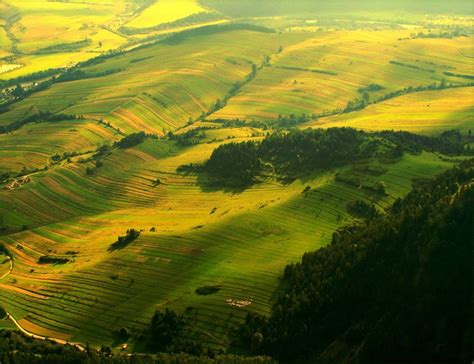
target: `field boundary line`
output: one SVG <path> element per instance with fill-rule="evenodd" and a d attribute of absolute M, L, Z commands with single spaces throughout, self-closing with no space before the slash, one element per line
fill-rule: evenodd
<path fill-rule="evenodd" d="M 1 280 L 5 278 L 9 275 L 10 275 L 13 269 L 13 260 L 10 256 L 9 258 L 8 256 L 10 265 L 8 272 L 7 272 L 0 277 L 0 281 Z"/>
<path fill-rule="evenodd" d="M 23 328 L 13 316 L 8 312 L 6 312 L 7 318 L 12 321 L 17 328 L 25 335 L 32 338 L 41 340 L 46 341 L 51 341 L 58 344 L 65 345 L 70 345 L 74 347 L 83 352 L 87 351 L 86 350 L 81 344 L 73 342 L 69 342 L 65 340 L 59 339 L 56 338 L 43 336 L 32 333 Z"/>

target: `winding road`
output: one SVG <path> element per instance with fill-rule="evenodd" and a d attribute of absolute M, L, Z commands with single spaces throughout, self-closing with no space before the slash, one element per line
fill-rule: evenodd
<path fill-rule="evenodd" d="M 25 335 L 32 338 L 42 340 L 47 340 L 63 345 L 70 345 L 74 347 L 83 352 L 86 350 L 81 344 L 73 342 L 69 342 L 64 340 L 51 337 L 47 337 L 35 334 L 30 332 L 23 328 L 13 316 L 8 312 L 6 312 L 7 318 L 14 323 L 15 326 Z M 13 259 L 10 256 L 9 259 L 10 266 L 8 272 L 0 276 L 0 280 L 5 278 L 12 272 L 14 264 L 13 263 Z"/>
<path fill-rule="evenodd" d="M 42 340 L 47 340 L 63 345 L 70 345 L 74 347 L 83 352 L 86 350 L 82 345 L 78 343 L 70 342 L 60 339 L 49 337 L 47 337 L 35 334 L 32 333 L 23 328 L 11 314 L 7 312 L 7 318 L 12 321 L 19 330 L 25 335 L 32 338 Z"/>
<path fill-rule="evenodd" d="M 0 275 L 0 280 L 4 279 L 6 277 L 12 272 L 13 268 L 13 259 L 10 257 L 8 257 L 10 266 L 8 271 L 4 274 L 1 277 Z"/>

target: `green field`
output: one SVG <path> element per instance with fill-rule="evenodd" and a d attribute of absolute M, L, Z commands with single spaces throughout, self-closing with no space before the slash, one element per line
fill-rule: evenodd
<path fill-rule="evenodd" d="M 457 129 L 465 133 L 473 127 L 474 110 L 472 101 L 473 87 L 455 89 L 434 91 L 429 91 L 406 95 L 370 106 L 364 110 L 346 114 L 333 116 L 310 122 L 302 126 L 327 127 L 337 127 L 346 126 L 366 130 L 382 130 L 386 129 L 403 130 L 425 134 L 435 134 L 446 130 Z"/>
<path fill-rule="evenodd" d="M 402 130 L 434 137 L 454 128 L 471 144 L 468 133 L 474 128 L 472 18 L 453 12 L 405 15 L 382 9 L 370 13 L 364 10 L 345 17 L 331 9 L 282 16 L 286 8 L 266 10 L 257 5 L 251 10 L 213 1 L 184 1 L 179 9 L 170 1 L 91 0 L 77 2 L 6 0 L 0 7 L 0 128 L 49 112 L 45 120 L 32 121 L 0 135 L 0 241 L 13 253 L 13 270 L 0 254 L 0 303 L 25 330 L 38 335 L 91 345 L 117 345 L 113 333 L 124 326 L 137 334 L 147 326 L 155 310 L 169 308 L 181 313 L 193 307 L 198 314 L 186 328 L 186 338 L 223 350 L 233 349 L 233 333 L 248 312 L 269 313 L 278 293 L 280 279 L 287 264 L 298 261 L 304 253 L 326 246 L 337 229 L 357 220 L 347 210 L 348 202 L 361 200 L 375 205 L 380 213 L 410 192 L 415 182 L 436 176 L 464 158 L 425 151 L 389 161 L 375 158 L 356 164 L 305 172 L 304 176 L 286 183 L 270 174 L 260 183 L 241 189 L 213 185 L 206 173 L 184 173 L 180 166 L 203 164 L 222 143 L 260 140 L 277 129 L 279 117 L 308 117 L 294 128 L 349 127 L 371 131 Z M 102 145 L 111 146 L 126 135 L 142 131 L 155 137 L 127 149 L 112 147 L 96 163 L 93 156 Z M 373 184 L 384 181 L 387 194 L 383 196 L 335 179 L 339 173 Z M 58 75 L 67 74 L 65 69 L 32 80 L 12 79 L 52 68 L 67 68 L 82 72 L 82 78 L 57 82 Z M 111 251 L 109 246 L 130 228 L 141 230 L 140 237 L 123 249 Z M 53 84 L 16 100 L 11 94 L 18 84 L 28 91 L 48 79 Z M 380 88 L 368 91 L 368 104 L 359 110 L 344 110 L 350 101 L 361 99 L 370 84 Z M 413 34 L 459 29 L 468 33 L 458 36 L 425 38 Z M 194 130 L 203 130 L 203 136 L 196 144 L 184 145 L 178 138 Z M 42 255 L 68 258 L 67 264 L 39 264 Z M 219 286 L 218 293 L 200 296 L 195 290 L 207 286 Z M 75 68 L 75 64 L 102 55 L 112 50 L 119 52 Z M 385 95 L 409 88 L 423 88 L 383 99 Z M 217 14 L 215 19 L 191 18 L 204 12 Z M 75 115 L 76 119 L 52 120 L 54 114 Z M 0 328 L 13 326 L 0 320 Z M 146 29 L 136 33 L 123 29 Z"/>

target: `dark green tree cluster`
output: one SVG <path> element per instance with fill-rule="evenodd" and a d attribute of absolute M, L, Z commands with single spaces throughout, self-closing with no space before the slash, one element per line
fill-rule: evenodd
<path fill-rule="evenodd" d="M 1 253 L 7 256 L 11 256 L 11 253 L 7 247 L 6 247 L 4 243 L 0 242 L 0 253 Z"/>
<path fill-rule="evenodd" d="M 123 71 L 123 68 L 105 70 L 101 72 L 93 73 L 88 73 L 81 69 L 77 68 L 72 68 L 62 73 L 56 77 L 53 76 L 52 81 L 54 83 L 59 83 L 73 81 L 83 79 L 102 77 Z"/>
<path fill-rule="evenodd" d="M 311 120 L 311 118 L 316 119 L 317 119 L 317 115 L 313 115 L 311 116 L 304 113 L 300 115 L 291 114 L 287 116 L 279 115 L 277 120 L 276 121 L 276 126 L 285 128 L 294 126 L 307 122 Z"/>
<path fill-rule="evenodd" d="M 358 91 L 358 92 L 363 94 L 366 92 L 376 92 L 384 89 L 384 87 L 378 84 L 374 83 L 373 83 L 369 85 L 368 86 L 359 88 Z"/>
<path fill-rule="evenodd" d="M 215 103 L 210 106 L 209 110 L 202 112 L 198 119 L 199 120 L 204 120 L 208 116 L 223 108 L 227 105 L 228 100 L 237 94 L 244 85 L 251 81 L 255 78 L 257 74 L 258 68 L 256 64 L 252 63 L 251 68 L 251 72 L 247 75 L 245 79 L 241 81 L 236 81 L 231 87 L 226 95 L 221 99 L 217 99 Z"/>
<path fill-rule="evenodd" d="M 340 166 L 358 161 L 369 159 L 376 156 L 391 159 L 401 157 L 404 151 L 418 153 L 424 150 L 435 151 L 450 155 L 457 155 L 466 154 L 462 139 L 452 137 L 454 132 L 437 137 L 420 136 L 406 132 L 399 132 L 387 131 L 375 133 L 368 133 L 349 128 L 332 128 L 325 130 L 318 129 L 298 130 L 291 130 L 287 132 L 276 132 L 267 136 L 260 142 L 229 143 L 221 145 L 214 150 L 210 158 L 204 165 L 204 169 L 222 185 L 245 186 L 256 181 L 257 177 L 264 173 L 275 173 L 281 177 L 290 179 L 317 169 L 325 169 Z"/>
<path fill-rule="evenodd" d="M 347 105 L 342 111 L 338 109 L 328 113 L 328 114 L 332 115 L 340 113 L 340 112 L 345 113 L 363 109 L 369 105 L 397 97 L 407 94 L 424 91 L 429 91 L 446 89 L 464 87 L 469 87 L 474 85 L 472 82 L 464 84 L 457 84 L 447 83 L 444 79 L 438 83 L 435 82 L 429 85 L 417 86 L 415 87 L 411 86 L 398 90 L 387 93 L 380 97 L 372 100 L 369 92 L 376 91 L 365 88 L 360 88 L 358 91 L 363 94 L 360 99 L 350 100 Z M 401 65 L 412 68 L 422 68 L 416 65 L 406 64 L 396 61 L 389 62 L 396 65 Z M 469 79 L 474 78 L 474 76 L 466 75 L 458 75 L 451 73 L 444 73 L 447 75 L 461 77 Z M 375 83 L 374 85 L 367 86 L 375 88 Z"/>
<path fill-rule="evenodd" d="M 78 63 L 76 67 L 78 68 L 91 66 L 103 63 L 106 60 L 124 54 L 124 51 L 118 50 L 112 50 L 98 56 L 79 63 Z"/>
<path fill-rule="evenodd" d="M 346 207 L 347 211 L 354 216 L 369 219 L 376 217 L 378 213 L 377 210 L 374 205 L 362 200 L 355 200 L 357 201 L 352 201 L 347 204 Z"/>
<path fill-rule="evenodd" d="M 45 90 L 55 83 L 59 83 L 91 78 L 102 77 L 122 71 L 124 69 L 111 69 L 96 73 L 88 73 L 76 66 L 72 68 L 64 70 L 65 69 L 53 69 L 41 72 L 28 76 L 21 77 L 16 80 L 20 80 L 13 89 L 7 89 L 7 99 L 0 106 L 0 114 L 9 111 L 9 106 L 22 100 L 35 93 Z M 33 81 L 42 76 L 47 77 L 51 75 L 53 76 L 46 80 L 32 84 L 28 87 L 23 87 L 20 82 Z"/>
<path fill-rule="evenodd" d="M 444 74 L 448 76 L 455 77 L 463 78 L 472 80 L 474 79 L 474 75 L 470 75 L 455 73 L 447 71 L 445 71 Z"/>
<path fill-rule="evenodd" d="M 461 28 L 459 28 L 451 31 L 431 32 L 431 31 L 426 33 L 424 32 L 412 33 L 410 37 L 413 39 L 433 39 L 440 38 L 451 39 L 457 37 L 467 37 L 471 32 L 470 30 Z"/>
<path fill-rule="evenodd" d="M 0 331 L 0 363 L 3 364 L 276 364 L 276 362 L 269 357 L 262 356 L 254 357 L 246 357 L 234 355 L 217 355 L 213 358 L 206 356 L 195 356 L 183 353 L 166 353 L 125 355 L 119 354 L 115 355 L 111 354 L 110 348 L 104 346 L 100 352 L 87 347 L 85 351 L 81 351 L 74 347 L 69 345 L 59 345 L 49 341 L 36 340 L 23 336 L 19 333 L 12 331 Z"/>
<path fill-rule="evenodd" d="M 71 114 L 55 114 L 48 111 L 42 112 L 44 111 L 39 111 L 39 112 L 24 118 L 3 126 L 0 126 L 0 134 L 8 133 L 17 129 L 29 123 L 50 122 L 54 122 L 66 120 L 82 119 L 84 117 Z"/>
<path fill-rule="evenodd" d="M 224 144 L 215 149 L 212 154 L 210 159 L 205 163 L 205 170 L 211 174 L 221 182 L 232 185 L 247 185 L 253 183 L 256 176 L 261 173 L 263 164 L 259 157 L 259 149 L 256 143 L 249 141 L 250 142 Z"/>
<path fill-rule="evenodd" d="M 386 362 L 435 363 L 466 363 L 472 359 L 472 253 L 474 246 L 474 160 L 469 160 L 434 180 L 418 186 L 403 200 L 397 200 L 386 215 L 375 218 L 362 225 L 347 227 L 335 233 L 330 245 L 315 252 L 305 254 L 300 263 L 289 265 L 285 268 L 281 292 L 269 318 L 250 313 L 241 331 L 248 347 L 259 353 L 269 353 L 285 361 L 312 362 L 316 360 L 323 362 L 382 363 Z"/>
<path fill-rule="evenodd" d="M 39 257 L 38 262 L 40 264 L 65 264 L 69 262 L 70 261 L 68 258 L 62 257 L 57 257 L 48 255 L 44 255 L 44 256 Z"/>
<path fill-rule="evenodd" d="M 153 353 L 159 352 L 174 353 L 184 353 L 200 357 L 216 358 L 216 356 L 225 354 L 222 350 L 218 352 L 211 348 L 206 348 L 200 343 L 189 339 L 185 337 L 186 329 L 193 325 L 196 318 L 197 313 L 194 309 L 189 308 L 182 314 L 176 312 L 167 308 L 165 311 L 156 311 L 151 321 L 150 325 L 138 339 L 145 342 L 147 351 Z"/>
<path fill-rule="evenodd" d="M 391 92 L 386 94 L 377 100 L 376 102 L 379 102 L 394 98 L 403 95 L 417 92 L 438 90 L 451 88 L 468 87 L 473 86 L 474 83 L 468 83 L 461 85 L 450 84 L 443 80 L 441 82 L 423 86 L 415 86 L 417 87 L 410 86 L 403 89 Z"/>
<path fill-rule="evenodd" d="M 115 146 L 119 148 L 125 149 L 130 148 L 142 143 L 148 136 L 145 132 L 139 132 L 137 133 L 133 133 L 126 136 L 119 141 L 115 142 L 114 145 Z"/>
<path fill-rule="evenodd" d="M 460 155 L 465 154 L 463 139 L 461 133 L 455 130 L 445 132 L 438 137 L 432 137 L 420 135 L 402 131 L 395 132 L 393 131 L 385 131 L 374 133 L 377 135 L 393 143 L 403 150 L 411 153 L 418 154 L 423 150 L 434 152 L 439 152 L 448 155 Z"/>
<path fill-rule="evenodd" d="M 176 140 L 180 145 L 187 146 L 198 144 L 200 143 L 200 141 L 206 137 L 204 130 L 208 129 L 203 127 L 198 127 L 181 134 L 175 134 L 171 132 L 167 133 L 170 140 Z"/>
<path fill-rule="evenodd" d="M 135 240 L 140 236 L 140 231 L 137 230 L 132 228 L 126 231 L 126 235 L 117 237 L 117 241 L 110 245 L 109 250 L 110 251 L 112 251 L 122 249 Z"/>
<path fill-rule="evenodd" d="M 56 75 L 66 70 L 63 68 L 53 68 L 50 69 L 33 73 L 24 76 L 20 76 L 9 80 L 0 80 L 0 87 L 4 88 L 18 85 L 24 83 L 30 82 L 47 78 Z"/>
<path fill-rule="evenodd" d="M 182 335 L 182 331 L 185 325 L 185 320 L 183 316 L 171 310 L 167 309 L 164 312 L 156 311 L 153 317 L 148 331 L 147 348 L 152 352 L 174 352 L 176 344 Z"/>

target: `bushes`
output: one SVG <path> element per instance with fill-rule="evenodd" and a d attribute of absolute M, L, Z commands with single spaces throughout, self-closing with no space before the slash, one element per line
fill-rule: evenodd
<path fill-rule="evenodd" d="M 70 259 L 62 257 L 57 257 L 46 255 L 45 256 L 41 256 L 38 260 L 38 263 L 41 264 L 65 264 L 69 262 L 71 260 Z"/>
<path fill-rule="evenodd" d="M 109 250 L 110 251 L 112 251 L 125 248 L 126 246 L 135 240 L 140 236 L 140 232 L 139 231 L 132 228 L 126 231 L 126 235 L 118 237 L 117 241 L 110 245 Z"/>
<path fill-rule="evenodd" d="M 54 114 L 48 111 L 44 112 L 40 110 L 38 113 L 31 115 L 4 126 L 0 126 L 0 134 L 2 134 L 10 132 L 20 128 L 25 125 L 29 123 L 40 122 L 53 122 L 67 120 L 73 120 L 78 119 L 83 117 L 71 114 Z"/>
<path fill-rule="evenodd" d="M 349 213 L 358 217 L 363 217 L 368 219 L 373 218 L 377 215 L 377 211 L 374 205 L 361 200 L 357 200 L 355 201 L 349 202 L 346 206 L 346 208 Z"/>
<path fill-rule="evenodd" d="M 4 244 L 5 243 L 0 242 L 0 253 L 5 254 L 3 255 L 10 256 L 11 258 L 11 253 L 8 249 Z"/>
<path fill-rule="evenodd" d="M 128 135 L 120 140 L 114 143 L 114 146 L 124 149 L 132 147 L 142 143 L 147 137 L 147 135 L 143 132 L 137 132 L 139 133 L 135 133 Z"/>
<path fill-rule="evenodd" d="M 264 356 L 256 357 L 246 357 L 235 355 L 195 356 L 183 353 L 159 353 L 151 355 L 141 354 L 114 354 L 109 347 L 102 347 L 100 351 L 92 350 L 88 347 L 86 351 L 82 352 L 73 346 L 56 344 L 47 340 L 45 341 L 28 338 L 15 331 L 4 330 L 0 332 L 0 363 L 5 364 L 89 364 L 95 363 L 106 364 L 231 364 L 276 364 L 276 361 Z"/>
<path fill-rule="evenodd" d="M 206 137 L 206 135 L 204 131 L 208 128 L 198 127 L 181 134 L 173 134 L 172 132 L 168 133 L 168 136 L 170 140 L 176 140 L 180 145 L 187 146 L 198 144 L 199 144 L 199 142 Z"/>
<path fill-rule="evenodd" d="M 216 293 L 220 290 L 220 287 L 218 286 L 204 286 L 196 289 L 196 294 L 201 295 L 210 295 Z"/>
<path fill-rule="evenodd" d="M 145 140 L 145 136 L 146 137 L 144 132 L 140 132 L 138 133 L 134 133 L 129 135 L 114 143 L 114 145 L 120 148 L 127 148 L 132 147 L 141 143 Z"/>

